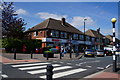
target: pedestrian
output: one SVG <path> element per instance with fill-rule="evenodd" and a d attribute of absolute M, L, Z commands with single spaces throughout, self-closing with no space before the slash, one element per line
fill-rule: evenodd
<path fill-rule="evenodd" d="M 61 46 L 60 53 L 62 56 L 63 57 L 64 57 L 64 53 L 63 55 L 64 50 L 63 46 Z"/>

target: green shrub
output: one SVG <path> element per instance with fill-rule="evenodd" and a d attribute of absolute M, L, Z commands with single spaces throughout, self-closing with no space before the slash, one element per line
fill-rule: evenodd
<path fill-rule="evenodd" d="M 22 52 L 22 49 L 23 45 L 26 45 L 27 49 L 26 53 L 30 53 L 31 49 L 34 53 L 35 52 L 35 48 L 40 48 L 41 46 L 41 40 L 23 40 L 11 38 L 5 38 L 7 39 L 3 39 L 2 42 L 2 47 L 6 49 L 7 52 L 11 52 L 12 48 L 16 48 L 17 52 Z"/>
<path fill-rule="evenodd" d="M 22 40 L 18 39 L 9 38 L 7 39 L 8 38 L 2 40 L 2 47 L 6 49 L 7 52 L 11 52 L 12 48 L 16 48 L 18 52 L 21 51 L 22 44 Z"/>
<path fill-rule="evenodd" d="M 30 53 L 30 51 L 36 52 L 35 51 L 36 48 L 41 48 L 41 44 L 42 46 L 41 41 L 42 40 L 38 40 L 32 39 L 34 40 L 25 40 L 24 39 L 23 44 L 25 44 L 27 48 L 27 52 Z"/>

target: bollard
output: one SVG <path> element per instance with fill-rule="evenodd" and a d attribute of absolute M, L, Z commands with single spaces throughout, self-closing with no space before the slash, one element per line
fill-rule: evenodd
<path fill-rule="evenodd" d="M 14 59 L 16 59 L 16 49 L 14 49 Z"/>
<path fill-rule="evenodd" d="M 72 50 L 71 49 L 72 49 L 70 45 L 70 57 L 71 59 L 72 57 Z"/>
<path fill-rule="evenodd" d="M 33 57 L 33 52 L 31 50 L 31 60 Z"/>
<path fill-rule="evenodd" d="M 47 60 L 49 60 L 49 56 L 48 58 L 49 53 L 45 53 L 47 54 L 46 57 L 47 55 Z"/>
<path fill-rule="evenodd" d="M 53 80 L 52 76 L 53 74 L 53 66 L 50 64 L 48 64 L 46 69 L 47 69 L 46 77 L 47 79 L 45 80 Z"/>

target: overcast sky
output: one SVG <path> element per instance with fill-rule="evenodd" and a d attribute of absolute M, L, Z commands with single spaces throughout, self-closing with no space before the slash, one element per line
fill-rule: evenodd
<path fill-rule="evenodd" d="M 91 29 L 95 30 L 99 28 L 100 26 L 101 30 L 101 33 L 103 33 L 103 35 L 107 35 L 112 34 L 112 27 L 111 18 L 116 17 L 114 18 L 118 18 L 118 2 L 15 2 L 14 4 L 16 12 L 17 13 L 18 13 L 20 18 L 21 16 L 25 21 L 27 23 L 26 28 L 26 30 L 40 23 L 46 19 L 51 18 L 58 19 L 56 20 L 61 20 L 62 17 L 65 17 L 67 22 L 74 26 L 78 29 L 82 31 L 83 31 L 83 19 L 86 18 L 86 30 Z M 116 23 L 116 30 L 118 29 L 118 25 Z"/>

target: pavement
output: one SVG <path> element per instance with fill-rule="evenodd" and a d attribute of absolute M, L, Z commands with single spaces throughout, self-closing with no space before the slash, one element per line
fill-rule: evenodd
<path fill-rule="evenodd" d="M 53 58 L 49 58 L 49 60 L 48 60 L 45 58 L 44 58 L 42 54 L 37 55 L 39 54 L 33 54 L 33 58 L 31 60 L 31 55 L 29 54 L 25 54 L 17 53 L 17 57 L 16 58 L 18 59 L 14 60 L 13 58 L 14 54 L 12 53 L 2 53 L 2 55 L 0 57 L 0 62 L 4 64 L 18 63 L 31 62 L 43 62 L 56 60 L 65 60 L 74 59 L 72 60 L 77 59 L 83 58 L 82 57 L 83 55 L 82 54 L 77 57 L 76 58 L 75 54 L 72 54 L 72 58 L 70 58 L 68 53 L 63 56 L 65 57 L 62 57 L 62 59 L 59 58 L 59 54 L 55 54 L 55 57 Z M 81 80 L 120 80 L 120 65 L 116 66 L 118 67 L 118 71 L 117 72 L 113 72 L 112 70 L 112 66 L 106 69 L 104 69 L 104 70 L 91 75 L 87 76 L 82 79 L 78 79 Z"/>
<path fill-rule="evenodd" d="M 33 54 L 32 60 L 31 58 L 31 54 L 27 54 L 19 53 L 16 54 L 16 59 L 14 59 L 14 53 L 2 53 L 2 56 L 0 56 L 0 60 L 1 59 L 3 60 L 1 62 L 5 64 L 12 63 L 17 63 L 30 62 L 44 62 L 49 61 L 62 60 L 67 60 L 71 59 L 69 60 L 73 59 L 73 60 L 81 58 L 83 54 L 82 53 L 78 56 L 76 58 L 75 53 L 72 54 L 72 58 L 68 57 L 70 56 L 69 53 L 64 54 L 64 58 L 63 56 L 60 60 L 60 54 L 54 54 L 54 57 L 53 58 L 49 58 L 48 61 L 46 57 L 43 57 L 43 54 L 36 54 L 38 53 Z"/>

